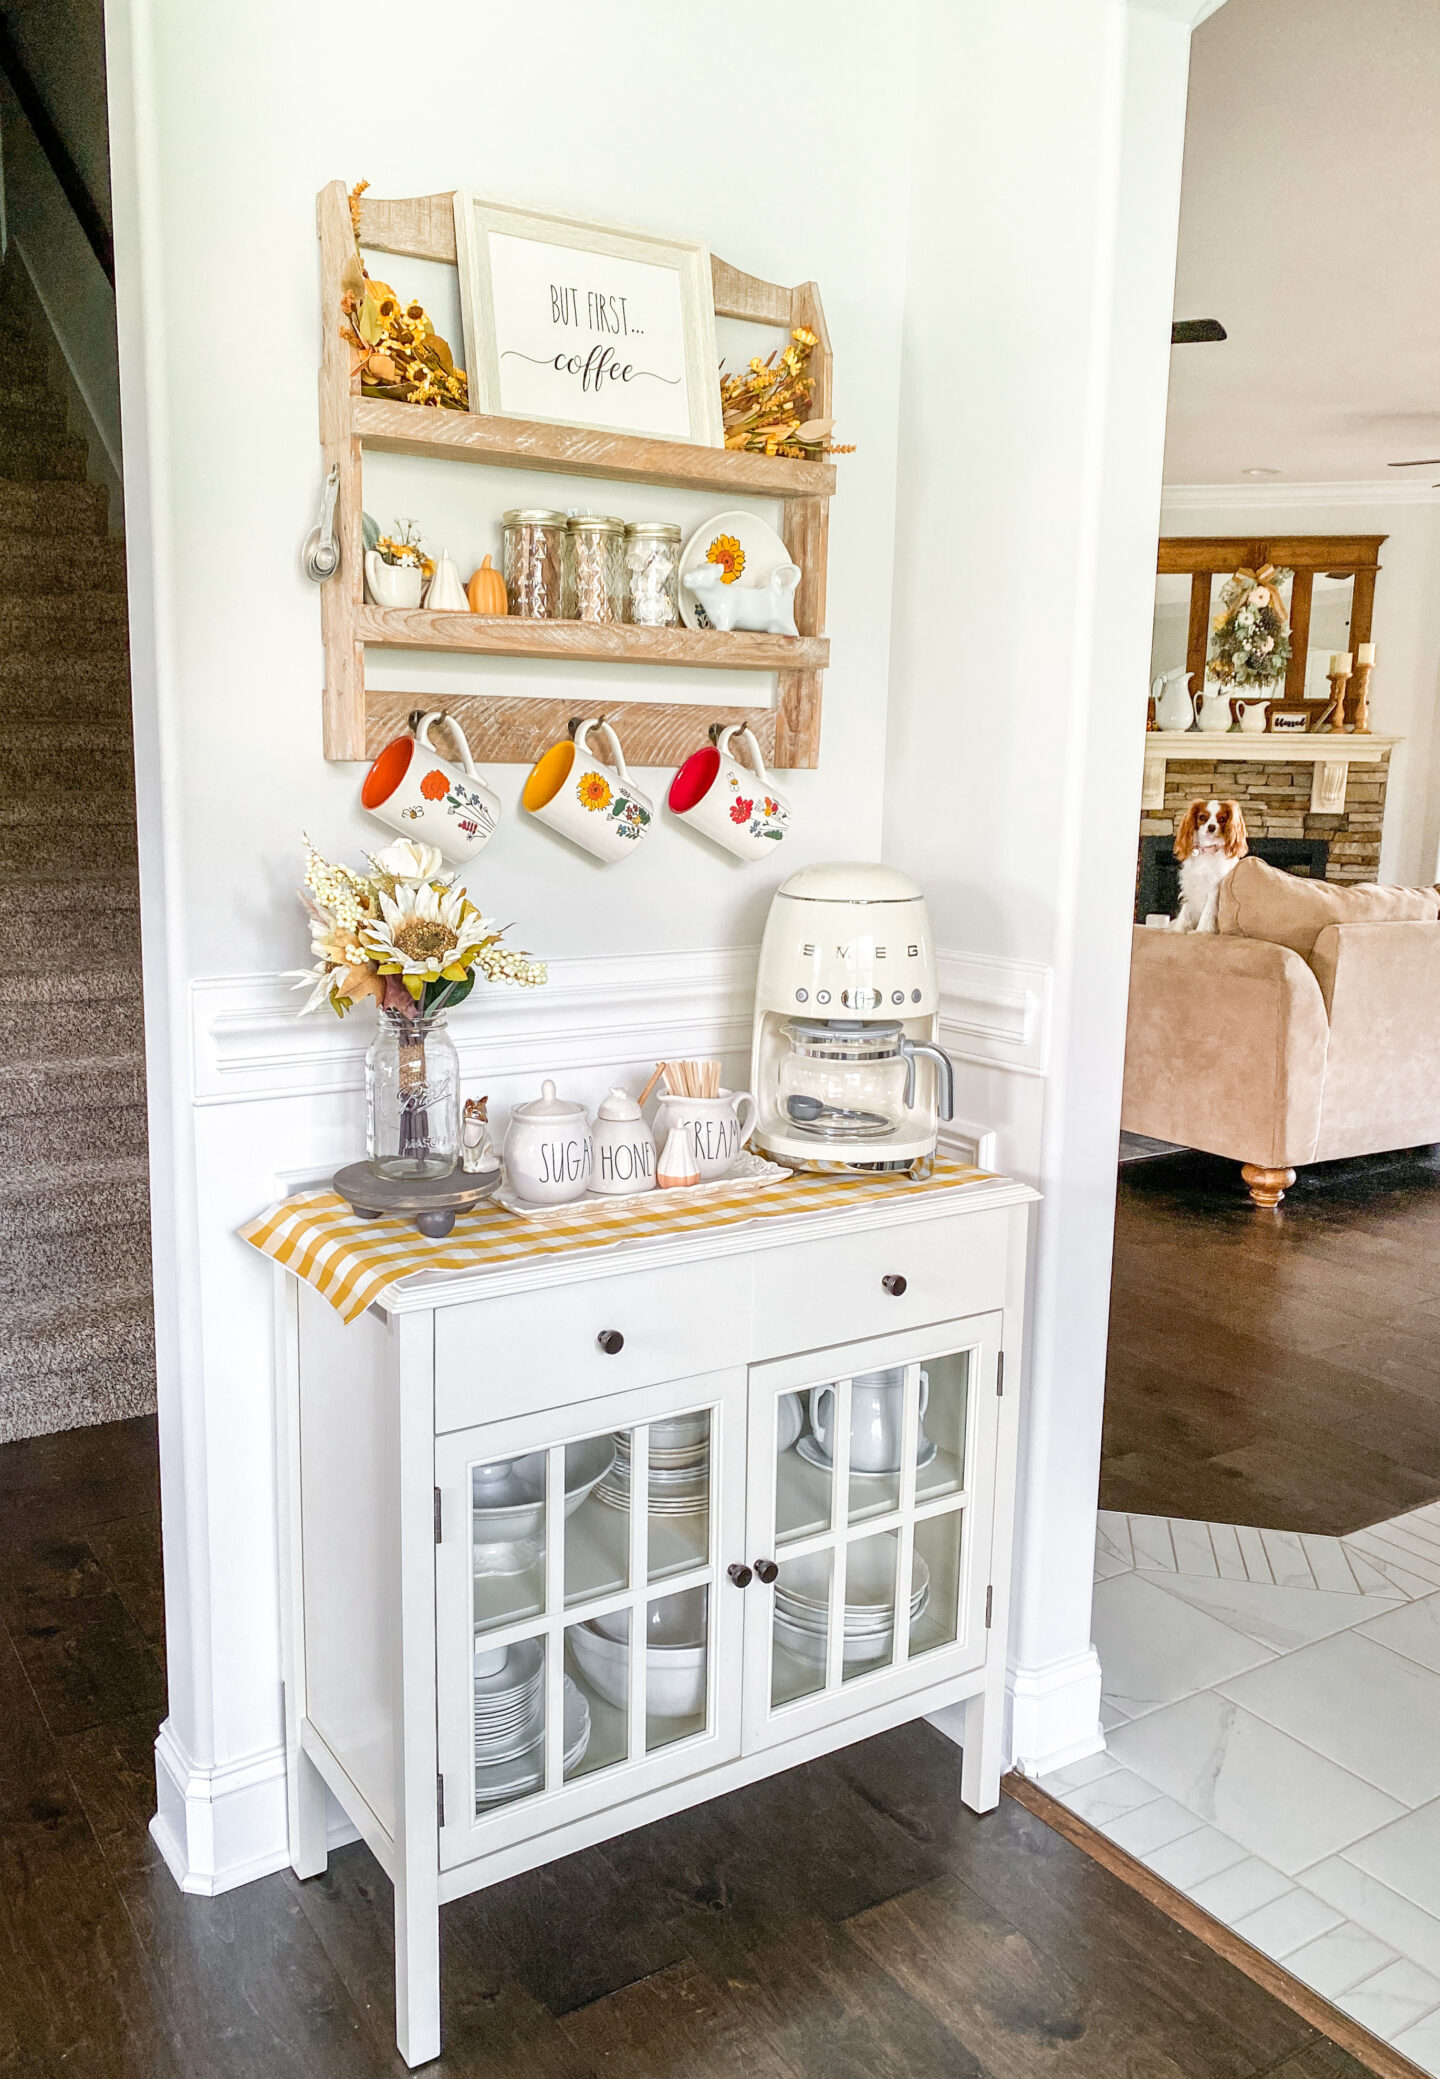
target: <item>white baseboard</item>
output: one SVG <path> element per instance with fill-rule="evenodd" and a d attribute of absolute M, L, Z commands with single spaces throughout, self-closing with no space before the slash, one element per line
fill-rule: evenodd
<path fill-rule="evenodd" d="M 168 1720 L 161 1727 L 155 1745 L 158 1808 L 150 1829 L 178 1886 L 186 1892 L 211 1897 L 284 1867 L 289 1862 L 284 1749 L 278 1745 L 236 1762 L 200 1767 L 185 1753 Z"/>
<path fill-rule="evenodd" d="M 1010 1667 L 1007 1677 L 1006 1751 L 1010 1766 L 1028 1777 L 1040 1777 L 1104 1749 L 1106 1740 L 1100 1723 L 1101 1667 L 1093 1646 L 1083 1653 L 1039 1668 Z"/>
<path fill-rule="evenodd" d="M 188 1760 L 168 1721 L 161 1726 L 155 1745 L 158 1808 L 149 1828 L 179 1889 L 190 1894 L 213 1897 L 288 1866 L 289 1852 L 284 1749 L 272 1748 L 239 1763 L 203 1768 Z M 327 1791 L 327 1847 L 332 1850 L 361 1839 L 358 1832 Z"/>

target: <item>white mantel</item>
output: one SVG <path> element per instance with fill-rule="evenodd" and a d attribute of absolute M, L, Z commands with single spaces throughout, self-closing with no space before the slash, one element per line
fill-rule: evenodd
<path fill-rule="evenodd" d="M 1182 732 L 1154 731 L 1146 733 L 1142 810 L 1156 810 L 1164 807 L 1166 767 L 1170 760 L 1198 761 L 1231 760 L 1271 764 L 1309 762 L 1313 766 L 1311 813 L 1344 813 L 1349 765 L 1353 763 L 1377 764 L 1402 739 L 1372 734 L 1218 731 L 1191 730 Z"/>

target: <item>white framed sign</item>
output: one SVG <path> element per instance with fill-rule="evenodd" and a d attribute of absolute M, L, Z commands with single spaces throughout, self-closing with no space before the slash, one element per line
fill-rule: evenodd
<path fill-rule="evenodd" d="M 481 200 L 463 189 L 454 198 L 459 282 L 471 407 L 478 412 L 704 445 L 724 446 L 709 251 L 701 245 L 618 230 Z"/>

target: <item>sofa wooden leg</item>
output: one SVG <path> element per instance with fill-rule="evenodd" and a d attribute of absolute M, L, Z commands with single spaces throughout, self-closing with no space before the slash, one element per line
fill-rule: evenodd
<path fill-rule="evenodd" d="M 1255 1205 L 1267 1209 L 1276 1207 L 1284 1197 L 1286 1190 L 1296 1182 L 1294 1168 L 1273 1168 L 1247 1164 L 1242 1167 L 1241 1174 Z"/>

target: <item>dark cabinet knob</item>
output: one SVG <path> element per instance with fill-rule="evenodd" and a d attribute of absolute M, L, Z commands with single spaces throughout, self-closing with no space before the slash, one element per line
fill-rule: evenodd
<path fill-rule="evenodd" d="M 777 1563 L 771 1559 L 762 1558 L 755 1561 L 754 1572 L 762 1584 L 769 1585 L 777 1579 L 779 1570 Z"/>
<path fill-rule="evenodd" d="M 905 1276 L 901 1274 L 887 1274 L 881 1279 L 883 1289 L 892 1296 L 898 1298 L 906 1292 L 908 1282 Z"/>
<path fill-rule="evenodd" d="M 750 1584 L 752 1577 L 752 1571 L 750 1567 L 738 1562 L 730 1565 L 727 1570 L 729 1580 L 738 1588 L 744 1589 Z"/>
<path fill-rule="evenodd" d="M 597 1336 L 597 1343 L 602 1352 L 612 1355 L 620 1353 L 624 1346 L 624 1336 L 620 1331 L 613 1329 L 604 1329 Z"/>

